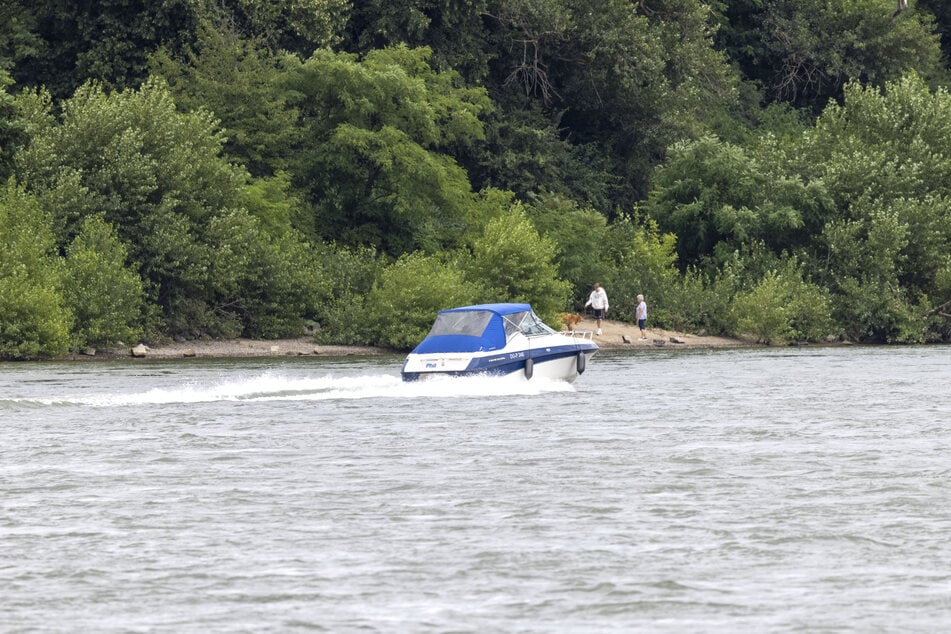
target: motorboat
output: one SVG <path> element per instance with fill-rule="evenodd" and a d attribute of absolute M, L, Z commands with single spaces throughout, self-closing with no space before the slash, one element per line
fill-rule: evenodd
<path fill-rule="evenodd" d="M 502 375 L 553 379 L 571 382 L 584 372 L 588 361 L 599 350 L 590 331 L 557 332 L 543 322 L 527 303 L 495 303 L 459 307 L 440 311 L 428 335 L 406 358 L 400 373 L 404 381 L 415 381 L 440 376 Z"/>

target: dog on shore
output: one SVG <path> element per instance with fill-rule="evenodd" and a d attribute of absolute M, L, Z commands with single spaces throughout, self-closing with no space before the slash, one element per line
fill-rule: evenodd
<path fill-rule="evenodd" d="M 583 321 L 584 317 L 582 315 L 575 313 L 562 313 L 560 316 L 560 321 L 569 332 L 573 332 L 579 322 Z"/>

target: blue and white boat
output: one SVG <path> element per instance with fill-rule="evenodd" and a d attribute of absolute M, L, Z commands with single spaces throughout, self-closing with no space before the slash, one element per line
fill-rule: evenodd
<path fill-rule="evenodd" d="M 439 376 L 505 375 L 514 377 L 555 379 L 571 382 L 584 372 L 588 361 L 598 350 L 590 332 L 559 333 L 543 323 L 527 303 L 497 303 L 466 306 L 440 311 L 428 335 L 406 358 L 401 373 L 403 381 L 414 381 Z"/>

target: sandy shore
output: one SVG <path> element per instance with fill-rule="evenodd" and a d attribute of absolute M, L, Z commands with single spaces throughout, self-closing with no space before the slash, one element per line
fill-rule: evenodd
<path fill-rule="evenodd" d="M 146 346 L 143 358 L 160 359 L 203 358 L 241 358 L 299 356 L 322 356 L 333 357 L 357 355 L 366 356 L 402 353 L 380 348 L 363 346 L 317 345 L 310 336 L 275 340 L 230 339 L 226 340 L 206 340 L 178 342 L 155 346 Z M 593 340 L 604 350 L 642 350 L 663 347 L 673 349 L 748 347 L 751 343 L 743 340 L 710 336 L 703 336 L 654 328 L 649 328 L 647 332 L 648 341 L 639 341 L 640 333 L 636 325 L 607 320 L 602 324 L 602 336 L 593 335 Z M 133 358 L 132 347 L 104 351 L 100 350 L 71 355 L 69 359 L 99 359 Z M 577 325 L 577 331 L 596 331 L 596 325 L 593 320 L 585 320 Z"/>
<path fill-rule="evenodd" d="M 313 337 L 301 337 L 273 340 L 256 340 L 243 338 L 218 340 L 199 340 L 164 344 L 151 346 L 147 345 L 136 352 L 134 347 L 106 350 L 87 351 L 70 355 L 69 359 L 75 360 L 92 359 L 144 358 L 153 359 L 212 358 L 245 358 L 299 356 L 322 356 L 335 357 L 356 355 L 367 356 L 391 354 L 390 350 L 366 346 L 322 345 L 314 343 Z"/>
<path fill-rule="evenodd" d="M 594 335 L 593 339 L 603 350 L 631 350 L 660 347 L 684 349 L 749 347 L 755 345 L 746 340 L 712 336 L 704 336 L 655 328 L 646 328 L 647 341 L 639 341 L 640 331 L 635 324 L 606 320 L 602 324 L 602 336 Z M 595 321 L 586 319 L 578 324 L 577 330 L 596 332 L 597 326 Z"/>

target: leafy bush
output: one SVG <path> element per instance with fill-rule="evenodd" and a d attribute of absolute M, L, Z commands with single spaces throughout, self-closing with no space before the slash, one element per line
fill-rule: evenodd
<path fill-rule="evenodd" d="M 238 333 L 253 337 L 268 338 L 301 335 L 304 331 L 304 317 L 314 314 L 316 307 L 329 293 L 329 284 L 321 276 L 308 249 L 292 229 L 275 236 L 264 232 L 258 219 L 240 209 L 211 219 L 207 231 L 208 240 L 214 248 L 211 262 L 216 293 L 214 309 L 224 323 L 230 320 L 242 324 Z"/>
<path fill-rule="evenodd" d="M 751 288 L 737 294 L 734 299 L 732 312 L 737 333 L 755 336 L 757 341 L 769 344 L 781 344 L 793 340 L 808 340 L 815 341 L 828 334 L 832 324 L 830 301 L 825 290 L 803 280 L 797 263 L 793 260 L 788 260 L 784 269 L 770 271 Z"/>
<path fill-rule="evenodd" d="M 0 359 L 32 359 L 55 356 L 67 352 L 69 345 L 69 333 L 72 317 L 62 295 L 59 261 L 54 255 L 55 244 L 49 217 L 43 213 L 34 199 L 19 188 L 11 181 L 0 187 L 0 304 Z"/>
<path fill-rule="evenodd" d="M 654 316 L 655 308 L 660 310 L 665 328 L 681 331 L 697 331 L 703 328 L 713 331 L 711 325 L 714 314 L 723 309 L 718 303 L 717 295 L 712 284 L 708 283 L 705 276 L 696 268 L 691 267 L 664 290 L 662 305 L 657 305 L 652 299 L 651 313 L 651 322 L 655 322 Z"/>
<path fill-rule="evenodd" d="M 99 216 L 90 216 L 83 222 L 79 233 L 66 250 L 64 296 L 76 319 L 73 335 L 74 346 L 103 345 L 133 341 L 142 333 L 138 325 L 142 317 L 143 297 L 142 281 L 134 270 L 126 268 L 127 248 L 120 241 L 114 229 Z"/>
<path fill-rule="evenodd" d="M 920 343 L 926 339 L 928 325 L 927 306 L 917 306 L 905 296 L 901 289 L 870 278 L 858 279 L 850 277 L 839 281 L 834 306 L 834 313 L 839 322 L 843 324 L 846 337 L 854 341 L 884 343 Z"/>
<path fill-rule="evenodd" d="M 740 333 L 752 335 L 759 341 L 765 343 L 784 343 L 793 337 L 793 329 L 791 321 L 791 312 L 786 305 L 788 298 L 784 282 L 774 271 L 764 277 L 755 287 L 736 296 L 733 307 L 737 329 Z"/>
<path fill-rule="evenodd" d="M 903 202 L 890 204 L 880 200 L 873 202 L 861 197 L 852 204 L 851 212 L 856 219 L 835 221 L 827 224 L 821 236 L 827 250 L 830 268 L 829 285 L 834 292 L 835 316 L 844 326 L 846 336 L 852 340 L 874 342 L 916 342 L 924 340 L 927 326 L 925 315 L 928 306 L 915 306 L 909 285 L 903 284 L 901 272 L 904 267 L 910 243 L 908 222 L 903 219 L 907 208 L 913 206 Z M 911 249 L 918 249 L 924 244 L 923 240 Z M 929 233 L 934 237 L 941 235 L 935 231 Z M 918 265 L 925 261 L 919 258 Z M 921 266 L 919 272 L 927 267 Z"/>
<path fill-rule="evenodd" d="M 321 304 L 315 307 L 314 319 L 316 323 L 315 339 L 319 342 L 353 345 L 368 345 L 374 340 L 366 318 L 365 299 L 384 269 L 385 263 L 372 248 L 349 248 L 325 243 L 318 245 L 314 252 L 316 263 L 323 277 L 330 285 L 329 297 Z"/>
<path fill-rule="evenodd" d="M 366 319 L 374 336 L 374 344 L 399 349 L 408 349 L 414 347 L 424 338 L 432 324 L 438 310 L 475 303 L 482 289 L 466 280 L 458 267 L 435 256 L 427 256 L 417 252 L 403 256 L 392 265 L 383 270 L 379 281 L 367 296 L 365 313 L 360 317 Z"/>

